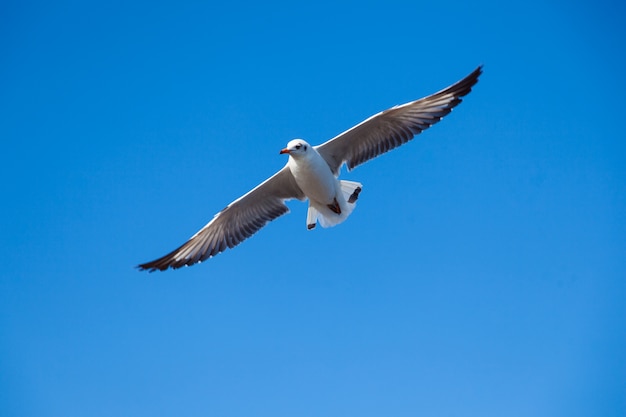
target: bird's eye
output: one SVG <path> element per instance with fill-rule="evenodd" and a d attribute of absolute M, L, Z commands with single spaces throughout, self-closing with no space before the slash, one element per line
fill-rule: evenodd
<path fill-rule="evenodd" d="M 304 150 L 306 151 L 307 150 L 307 146 L 305 144 L 304 146 Z"/>
<path fill-rule="evenodd" d="M 300 149 L 301 148 L 301 144 L 297 144 L 295 147 L 296 149 Z"/>

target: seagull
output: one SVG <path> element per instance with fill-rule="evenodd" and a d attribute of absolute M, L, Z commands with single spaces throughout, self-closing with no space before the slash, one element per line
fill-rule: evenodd
<path fill-rule="evenodd" d="M 456 83 L 438 92 L 418 100 L 393 107 L 379 113 L 320 145 L 312 146 L 302 139 L 291 140 L 279 153 L 288 155 L 288 163 L 275 174 L 216 214 L 213 219 L 181 246 L 168 254 L 155 260 L 138 265 L 138 269 L 150 271 L 174 269 L 199 263 L 241 243 L 271 221 L 290 211 L 284 202 L 292 199 L 309 200 L 306 224 L 308 230 L 315 229 L 317 222 L 323 227 L 330 227 L 344 222 L 353 210 L 362 188 L 361 183 L 337 179 L 341 168 L 345 163 L 349 171 L 362 164 L 411 140 L 415 136 L 439 121 L 461 102 L 461 98 L 468 94 L 483 71 L 480 65 L 470 74 Z"/>

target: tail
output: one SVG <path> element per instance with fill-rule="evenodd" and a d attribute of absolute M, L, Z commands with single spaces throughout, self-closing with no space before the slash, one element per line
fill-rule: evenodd
<path fill-rule="evenodd" d="M 345 199 L 349 204 L 353 206 L 355 205 L 359 195 L 362 190 L 362 184 L 357 182 L 342 180 L 340 182 L 342 193 Z"/>
<path fill-rule="evenodd" d="M 352 181 L 340 180 L 341 194 L 337 199 L 341 213 L 339 214 L 324 205 L 318 204 L 310 200 L 307 215 L 307 229 L 312 230 L 316 225 L 318 220 L 320 225 L 325 228 L 334 226 L 341 223 L 346 220 L 356 206 L 356 202 L 362 189 L 362 184 Z"/>

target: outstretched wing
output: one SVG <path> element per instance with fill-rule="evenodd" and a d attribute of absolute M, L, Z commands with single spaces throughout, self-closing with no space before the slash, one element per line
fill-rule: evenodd
<path fill-rule="evenodd" d="M 243 196 L 233 202 L 217 214 L 211 221 L 179 248 L 156 260 L 139 265 L 138 269 L 152 271 L 193 265 L 214 256 L 228 248 L 232 248 L 255 233 L 269 222 L 280 216 L 290 212 L 284 201 L 296 198 L 302 200 L 306 197 L 297 185 L 289 168 L 286 165 L 283 169 Z"/>
<path fill-rule="evenodd" d="M 346 162 L 349 170 L 377 156 L 395 148 L 409 141 L 415 136 L 439 121 L 461 102 L 461 97 L 468 94 L 482 72 L 482 65 L 460 81 L 445 89 L 424 98 L 388 109 L 375 115 L 315 148 L 321 154 L 337 176 L 342 164 Z"/>

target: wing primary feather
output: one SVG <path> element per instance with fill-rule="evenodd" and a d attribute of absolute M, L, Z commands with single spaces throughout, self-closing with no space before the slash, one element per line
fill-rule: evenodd
<path fill-rule="evenodd" d="M 470 74 L 458 82 L 434 94 L 415 101 L 393 107 L 377 114 L 330 140 L 316 147 L 317 150 L 324 158 L 337 176 L 341 167 L 345 163 L 350 170 L 363 163 L 410 141 L 417 135 L 439 121 L 448 114 L 462 101 L 462 97 L 468 94 L 482 72 L 481 65 Z"/>
<path fill-rule="evenodd" d="M 286 166 L 277 173 L 248 193 L 236 200 L 214 216 L 212 220 L 185 243 L 173 251 L 162 257 L 138 266 L 139 270 L 146 270 L 151 272 L 171 268 L 175 269 L 201 262 L 222 252 L 228 248 L 233 248 L 251 236 L 268 223 L 289 211 L 284 201 L 295 198 L 302 200 L 306 198 L 296 183 L 289 168 Z"/>

